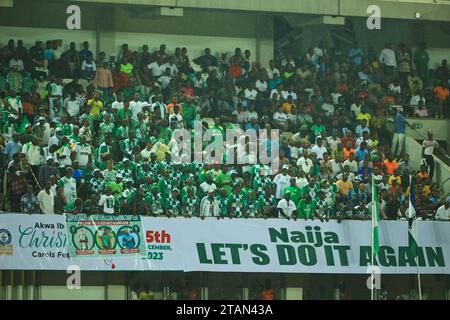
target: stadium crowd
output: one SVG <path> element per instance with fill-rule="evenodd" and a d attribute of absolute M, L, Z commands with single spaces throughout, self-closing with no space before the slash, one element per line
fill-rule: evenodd
<path fill-rule="evenodd" d="M 254 61 L 251 51 L 236 48 L 233 54 L 222 52 L 216 56 L 207 47 L 202 55 L 191 59 L 186 48 L 176 48 L 171 55 L 163 44 L 153 53 L 147 45 L 134 52 L 124 43 L 118 56 L 107 57 L 103 51 L 95 58 L 86 41 L 79 50 L 74 42 L 63 53 L 61 41 L 38 42 L 26 49 L 21 41 L 10 40 L 0 52 L 0 125 L 5 152 L 1 171 L 2 209 L 13 212 L 55 214 L 88 213 L 218 217 L 279 217 L 299 219 L 370 219 L 372 176 L 376 184 L 382 219 L 406 218 L 410 185 L 414 188 L 417 214 L 423 218 L 450 220 L 450 198 L 441 197 L 438 185 L 432 183 L 434 171 L 433 150 L 440 147 L 430 131 L 423 144 L 423 164 L 418 168 L 412 166 L 403 148 L 408 116 L 440 118 L 445 116 L 449 105 L 449 71 L 445 60 L 438 69 L 429 70 L 429 57 L 424 42 L 414 53 L 404 45 L 387 44 L 380 53 L 371 47 L 364 51 L 356 42 L 348 48 L 326 48 L 322 41 L 305 53 L 289 52 L 280 55 L 266 67 Z M 279 145 L 280 173 L 274 174 L 264 165 L 233 165 L 174 162 L 170 157 L 176 146 L 171 133 L 178 128 L 192 129 L 195 120 L 223 135 L 226 129 L 240 128 L 245 130 L 280 129 L 280 141 L 267 141 Z M 395 134 L 390 134 L 387 125 L 387 115 L 394 117 Z"/>

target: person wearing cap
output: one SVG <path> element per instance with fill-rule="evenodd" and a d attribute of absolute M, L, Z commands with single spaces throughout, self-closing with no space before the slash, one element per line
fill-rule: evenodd
<path fill-rule="evenodd" d="M 50 177 L 54 175 L 55 177 L 59 178 L 59 172 L 58 168 L 54 165 L 54 158 L 51 156 L 47 156 L 46 161 L 46 163 L 39 168 L 39 173 L 38 177 L 41 188 L 46 185 L 46 184 L 50 179 Z"/>
<path fill-rule="evenodd" d="M 117 173 L 121 175 L 124 180 L 124 181 L 129 180 L 134 180 L 134 176 L 131 164 L 130 159 L 126 157 L 125 156 L 122 160 L 122 163 L 120 167 L 117 171 Z"/>
<path fill-rule="evenodd" d="M 273 182 L 276 186 L 276 190 L 275 195 L 277 199 L 277 200 L 281 200 L 283 198 L 284 190 L 289 186 L 291 177 L 288 173 L 289 165 L 283 165 L 282 170 L 282 172 L 278 174 L 274 177 Z"/>
<path fill-rule="evenodd" d="M 77 186 L 76 181 L 73 177 L 73 170 L 71 167 L 67 167 L 66 170 L 66 175 L 58 180 L 58 186 L 62 187 L 64 192 L 64 196 L 67 202 L 67 204 L 74 203 L 77 198 Z"/>
<path fill-rule="evenodd" d="M 199 216 L 203 219 L 206 217 L 215 217 L 220 218 L 220 205 L 219 201 L 215 196 L 215 188 L 211 188 L 207 191 L 207 195 L 203 197 L 201 202 L 200 203 L 200 209 Z"/>
<path fill-rule="evenodd" d="M 179 193 L 179 189 L 175 188 L 172 191 L 171 195 L 167 198 L 165 198 L 164 205 L 164 210 L 167 217 L 176 217 L 181 214 L 181 211 L 182 207 L 180 202 L 178 199 Z"/>
<path fill-rule="evenodd" d="M 435 216 L 435 220 L 444 221 L 450 221 L 450 196 L 448 196 L 445 200 L 442 206 L 439 207 L 436 211 Z"/>
<path fill-rule="evenodd" d="M 46 133 L 47 127 L 46 123 L 46 119 L 43 117 L 39 117 L 37 122 L 33 127 L 33 137 L 37 139 L 41 145 L 44 141 L 44 137 Z"/>
<path fill-rule="evenodd" d="M 116 206 L 115 211 L 119 214 L 128 214 L 132 213 L 132 203 L 134 198 L 132 193 L 129 189 L 125 188 L 123 192 L 116 197 Z"/>
<path fill-rule="evenodd" d="M 429 175 L 430 179 L 433 179 L 435 166 L 433 154 L 435 148 L 440 148 L 439 143 L 434 139 L 434 135 L 432 130 L 428 130 L 427 133 L 427 139 L 424 140 L 422 144 L 422 156 L 429 170 Z"/>
<path fill-rule="evenodd" d="M 92 166 L 93 162 L 92 161 L 92 146 L 88 143 L 86 138 L 85 136 L 81 136 L 80 141 L 80 143 L 76 143 L 73 152 L 73 154 L 75 161 L 78 161 L 79 166 L 83 168 L 88 166 Z"/>
<path fill-rule="evenodd" d="M 288 192 L 284 194 L 283 199 L 279 200 L 279 201 L 277 205 L 278 213 L 278 217 L 281 218 L 291 219 L 292 218 L 296 219 L 297 211 L 297 207 L 291 199 L 291 193 Z"/>

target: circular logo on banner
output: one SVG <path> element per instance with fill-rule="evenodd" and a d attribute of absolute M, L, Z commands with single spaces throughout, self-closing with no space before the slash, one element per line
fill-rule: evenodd
<path fill-rule="evenodd" d="M 136 225 L 132 226 L 125 226 L 121 227 L 118 231 L 118 242 L 119 246 L 123 249 L 132 249 L 139 248 L 140 242 L 139 232 L 140 228 Z"/>
<path fill-rule="evenodd" d="M 0 229 L 0 245 L 5 246 L 5 245 L 9 245 L 11 242 L 11 233 L 6 229 Z"/>
<path fill-rule="evenodd" d="M 100 250 L 110 250 L 115 248 L 117 244 L 116 235 L 112 228 L 108 226 L 103 226 L 98 228 L 96 234 L 95 238 L 96 244 Z"/>
<path fill-rule="evenodd" d="M 71 229 L 72 235 L 72 242 L 76 249 L 81 250 L 92 250 L 92 247 L 93 249 L 95 243 L 95 239 L 94 235 L 90 229 L 85 227 L 78 227 L 80 228 Z"/>

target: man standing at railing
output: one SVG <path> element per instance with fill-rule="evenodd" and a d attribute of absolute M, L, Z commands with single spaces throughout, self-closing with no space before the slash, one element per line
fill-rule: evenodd
<path fill-rule="evenodd" d="M 410 125 L 403 115 L 403 109 L 404 108 L 400 107 L 397 109 L 397 113 L 394 120 L 395 127 L 395 131 L 392 142 L 391 151 L 392 154 L 397 156 L 400 157 L 403 151 L 404 143 L 405 139 L 406 125 L 410 126 Z"/>
<path fill-rule="evenodd" d="M 423 141 L 422 148 L 422 156 L 425 161 L 426 164 L 429 169 L 429 179 L 432 181 L 434 173 L 434 159 L 433 155 L 434 151 L 434 147 L 439 148 L 439 144 L 435 139 L 434 141 L 434 136 L 432 130 L 428 130 L 427 133 L 428 138 L 427 139 Z"/>

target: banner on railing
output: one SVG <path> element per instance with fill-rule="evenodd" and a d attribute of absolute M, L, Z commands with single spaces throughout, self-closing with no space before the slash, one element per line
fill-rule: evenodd
<path fill-rule="evenodd" d="M 146 252 L 142 228 L 142 224 L 140 216 L 126 215 L 90 215 L 78 214 L 76 215 L 66 215 L 66 225 L 69 251 L 70 257 L 100 257 L 104 258 L 125 257 L 138 257 L 142 258 L 146 256 Z"/>
<path fill-rule="evenodd" d="M 40 215 L 1 214 L 0 219 L 0 269 L 31 270 L 65 270 L 70 266 L 78 266 L 81 270 L 178 271 L 313 273 L 344 273 L 365 274 L 371 260 L 371 221 L 345 221 L 341 222 L 297 221 L 278 219 L 231 219 L 222 220 L 212 219 L 159 218 L 128 216 L 67 216 L 67 222 L 64 216 Z M 411 255 L 408 245 L 408 223 L 404 221 L 382 221 L 379 226 L 380 250 L 375 262 L 383 274 L 411 274 L 417 272 L 417 263 L 422 274 L 450 274 L 450 222 L 417 221 L 419 251 L 417 257 Z"/>

